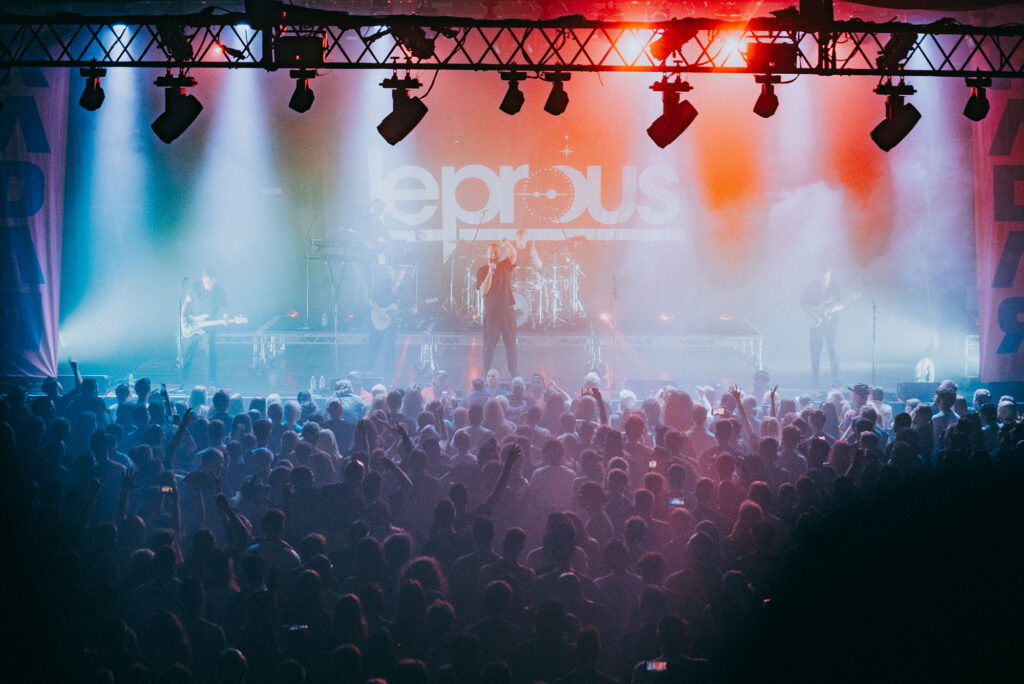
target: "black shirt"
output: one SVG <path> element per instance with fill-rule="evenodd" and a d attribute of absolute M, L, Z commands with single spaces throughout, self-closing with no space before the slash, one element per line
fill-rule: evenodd
<path fill-rule="evenodd" d="M 211 319 L 220 318 L 224 313 L 227 306 L 227 298 L 224 289 L 215 283 L 212 289 L 206 291 L 201 282 L 196 282 L 192 287 L 190 293 L 191 301 L 187 310 L 188 315 L 194 317 L 206 314 Z"/>
<path fill-rule="evenodd" d="M 839 287 L 835 280 L 830 280 L 827 285 L 823 285 L 820 279 L 816 279 L 809 284 L 804 290 L 800 301 L 803 308 L 810 312 L 818 312 L 828 305 L 835 304 L 841 299 Z"/>
<path fill-rule="evenodd" d="M 373 292 L 373 300 L 378 307 L 385 308 L 392 304 L 396 304 L 400 307 L 408 306 L 412 298 L 410 290 L 411 290 L 411 278 L 405 277 L 398 283 L 397 288 L 392 278 L 384 278 L 377 282 Z"/>
<path fill-rule="evenodd" d="M 484 296 L 485 308 L 499 306 L 512 306 L 514 302 L 511 286 L 512 282 L 512 272 L 516 266 L 509 258 L 497 263 L 492 279 L 491 289 Z M 488 274 L 489 267 L 486 265 L 477 270 L 477 288 L 480 289 Z"/>

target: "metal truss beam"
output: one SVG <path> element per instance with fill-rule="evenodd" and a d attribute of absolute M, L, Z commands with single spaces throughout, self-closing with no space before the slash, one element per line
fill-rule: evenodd
<path fill-rule="evenodd" d="M 343 13 L 292 9 L 271 25 L 249 25 L 247 15 L 236 13 L 165 16 L 84 17 L 76 15 L 29 17 L 0 13 L 0 67 L 147 67 L 151 68 L 370 69 L 407 68 L 438 71 L 609 72 L 670 73 L 758 73 L 867 76 L 1024 77 L 1024 26 L 975 27 L 944 20 L 930 24 L 874 23 L 852 20 L 811 26 L 797 15 L 757 19 L 741 23 L 710 19 L 646 22 L 590 21 L 577 16 L 545 21 L 485 20 L 452 17 L 388 16 L 354 16 Z M 766 68 L 751 61 L 750 43 L 794 45 L 796 60 Z M 315 36 L 323 39 L 323 57 L 303 55 L 284 61 L 282 36 Z M 652 47 L 666 32 L 681 29 L 691 37 L 664 62 L 652 56 Z M 878 56 L 895 37 L 908 49 L 886 64 Z"/>

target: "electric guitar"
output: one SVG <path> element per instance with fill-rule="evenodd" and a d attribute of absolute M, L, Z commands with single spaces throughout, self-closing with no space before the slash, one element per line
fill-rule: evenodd
<path fill-rule="evenodd" d="M 380 331 L 387 330 L 392 324 L 395 318 L 408 313 L 416 313 L 418 308 L 416 305 L 400 308 L 396 302 L 384 307 L 377 306 L 371 299 L 370 303 L 371 309 L 370 315 L 372 324 L 375 330 Z M 438 298 L 431 298 L 423 301 L 422 304 L 432 304 L 438 302 Z"/>
<path fill-rule="evenodd" d="M 861 293 L 855 293 L 836 301 L 828 300 L 820 306 L 805 310 L 808 317 L 808 324 L 811 329 L 817 328 L 826 322 L 831 320 L 836 314 L 844 308 L 846 304 L 861 297 Z"/>
<path fill-rule="evenodd" d="M 248 319 L 244 316 L 239 315 L 232 318 L 222 319 L 224 318 L 210 319 L 208 314 L 202 314 L 200 315 L 183 317 L 181 321 L 182 335 L 182 339 L 188 339 L 199 335 L 206 334 L 206 328 L 216 326 L 223 326 L 248 323 Z"/>

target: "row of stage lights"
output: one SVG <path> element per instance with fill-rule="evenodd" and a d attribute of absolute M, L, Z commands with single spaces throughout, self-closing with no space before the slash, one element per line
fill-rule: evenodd
<path fill-rule="evenodd" d="M 774 86 L 782 82 L 778 72 L 791 72 L 797 63 L 797 46 L 791 43 L 749 42 L 744 57 L 747 65 L 758 74 L 754 81 L 762 86 L 752 112 L 764 118 L 773 116 L 780 104 Z M 152 129 L 163 142 L 170 143 L 182 134 L 202 112 L 202 103 L 186 91 L 197 82 L 185 73 L 175 76 L 169 71 L 154 82 L 165 89 L 165 110 L 152 124 Z M 673 79 L 667 75 L 650 87 L 662 95 L 663 112 L 647 129 L 648 136 L 661 148 L 668 146 L 684 132 L 697 116 L 697 108 L 681 96 L 693 88 L 677 74 Z M 896 85 L 888 77 L 874 91 L 886 97 L 885 118 L 871 131 L 871 138 L 884 151 L 890 150 L 906 137 L 922 116 L 917 109 L 903 99 L 916 91 L 901 79 Z M 392 111 L 376 128 L 388 144 L 395 145 L 410 133 L 427 114 L 427 107 L 419 97 L 410 96 L 409 92 L 422 85 L 408 73 L 400 79 L 397 72 L 380 84 L 392 93 Z M 698 34 L 692 24 L 674 23 L 649 45 L 651 56 L 663 65 L 674 57 L 680 57 L 682 48 Z M 894 33 L 880 50 L 875 61 L 879 69 L 894 71 L 907 60 L 917 41 L 915 33 Z M 424 59 L 433 55 L 435 38 L 427 38 L 420 27 L 393 27 L 379 30 L 368 38 L 372 41 L 390 33 L 415 56 Z M 323 57 L 322 37 L 300 36 L 289 40 L 280 37 L 274 51 L 287 47 L 284 51 L 293 64 L 314 63 Z M 313 106 L 314 94 L 309 82 L 317 75 L 312 68 L 291 69 L 289 75 L 297 82 L 288 107 L 303 114 Z M 552 85 L 544 106 L 546 112 L 558 116 L 566 110 L 569 100 L 564 84 L 571 79 L 569 73 L 554 71 L 537 76 Z M 971 92 L 963 114 L 973 121 L 980 121 L 988 114 L 989 105 L 985 90 L 992 85 L 990 78 L 975 77 L 965 80 Z M 79 102 L 87 110 L 96 111 L 105 99 L 100 80 L 107 72 L 102 67 L 81 68 L 86 85 Z M 498 109 L 509 115 L 518 114 L 525 102 L 525 97 L 519 85 L 528 75 L 514 70 L 499 74 L 509 85 Z M 174 57 L 184 60 L 191 57 L 191 48 L 183 34 L 170 32 L 161 40 Z M 217 47 L 226 55 L 241 58 L 242 52 L 217 43 Z"/>
<path fill-rule="evenodd" d="M 170 143 L 180 136 L 198 116 L 204 106 L 186 90 L 196 85 L 194 77 L 184 75 L 174 76 L 169 72 L 154 82 L 165 90 L 165 108 L 151 126 L 161 141 Z M 655 145 L 664 148 L 681 135 L 696 118 L 698 111 L 688 99 L 681 99 L 681 94 L 692 91 L 690 84 L 678 77 L 671 79 L 667 76 L 650 87 L 662 94 L 663 112 L 646 130 Z M 903 98 L 916 90 L 902 81 L 895 84 L 890 79 L 875 88 L 875 92 L 886 96 L 885 117 L 871 132 L 871 138 L 882 150 L 889 151 L 905 138 L 922 117 L 917 109 Z M 428 109 L 420 98 L 410 96 L 410 91 L 422 85 L 409 75 L 401 78 L 396 73 L 380 84 L 392 92 L 392 110 L 376 128 L 389 144 L 394 145 L 406 137 L 426 115 Z M 985 90 L 992 85 L 990 78 L 967 78 L 966 83 L 972 90 L 963 112 L 964 116 L 976 122 L 985 118 L 990 107 Z M 106 69 L 93 67 L 80 69 L 86 83 L 79 101 L 80 106 L 89 111 L 98 110 L 105 98 L 100 79 L 106 75 Z M 556 116 L 566 111 L 569 100 L 564 84 L 571 78 L 568 73 L 554 72 L 541 76 L 552 85 L 544 106 L 545 111 Z M 766 74 L 754 77 L 762 87 L 753 109 L 754 113 L 765 118 L 772 117 L 780 103 L 773 87 L 781 81 L 778 75 Z M 292 70 L 291 75 L 297 82 L 289 103 L 290 108 L 302 114 L 311 108 L 315 97 L 309 83 L 316 73 L 311 70 Z M 526 74 L 515 71 L 502 73 L 501 78 L 509 83 L 499 108 L 504 113 L 515 116 L 526 102 L 518 82 L 527 78 Z"/>

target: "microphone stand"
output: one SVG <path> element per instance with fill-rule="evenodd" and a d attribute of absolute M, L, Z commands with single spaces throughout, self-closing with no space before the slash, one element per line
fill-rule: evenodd
<path fill-rule="evenodd" d="M 186 293 L 186 288 L 188 280 L 187 275 L 181 279 L 177 313 L 178 318 L 177 335 L 177 355 L 176 364 L 177 378 L 179 389 L 184 387 L 183 365 L 184 361 L 183 356 L 183 349 L 182 310 Z"/>
<path fill-rule="evenodd" d="M 613 382 L 612 387 L 614 387 L 614 383 L 618 380 L 617 371 L 617 280 L 616 275 L 613 271 L 612 298 L 613 296 L 612 329 L 613 336 L 612 343 L 612 371 L 611 373 Z"/>
<path fill-rule="evenodd" d="M 307 229 L 305 237 L 305 324 L 302 329 L 305 330 L 311 330 L 309 314 L 310 288 L 309 265 L 311 255 L 309 252 L 311 231 L 318 214 L 315 213 Z"/>
<path fill-rule="evenodd" d="M 872 323 L 871 354 L 871 381 L 872 385 L 876 385 L 876 351 L 877 329 L 877 315 L 878 309 L 877 304 L 866 279 L 862 279 L 865 291 L 871 303 Z"/>

